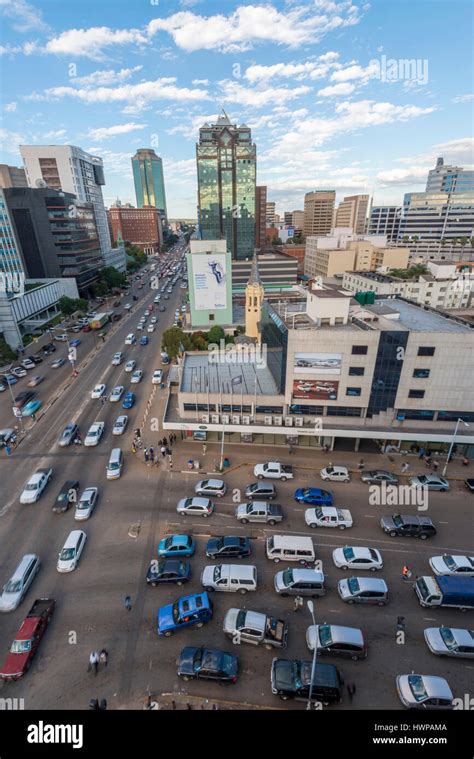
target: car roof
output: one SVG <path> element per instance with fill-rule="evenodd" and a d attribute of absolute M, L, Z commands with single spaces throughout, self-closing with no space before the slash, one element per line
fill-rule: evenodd
<path fill-rule="evenodd" d="M 425 688 L 429 698 L 439 698 L 452 700 L 453 695 L 447 681 L 441 677 L 430 675 L 417 675 L 422 677 Z"/>
<path fill-rule="evenodd" d="M 178 535 L 166 536 L 162 539 L 165 540 L 169 537 L 171 538 L 171 544 L 174 545 L 179 545 L 183 543 L 187 543 L 188 540 L 190 536 L 185 534 L 182 534 Z"/>
<path fill-rule="evenodd" d="M 312 582 L 317 581 L 324 581 L 324 575 L 322 571 L 311 569 L 306 569 L 292 568 L 293 577 L 294 581 Z"/>
<path fill-rule="evenodd" d="M 198 483 L 200 487 L 201 486 L 206 482 L 208 486 L 217 488 L 221 488 L 224 484 L 225 483 L 221 480 L 217 479 L 206 479 L 208 480 L 203 480 Z"/>
<path fill-rule="evenodd" d="M 371 551 L 376 551 L 378 554 L 378 549 L 369 548 L 369 547 L 348 546 L 344 546 L 339 549 L 335 550 L 344 550 L 344 548 L 349 548 L 353 551 L 355 556 L 360 558 L 365 557 L 372 558 L 370 554 Z"/>
<path fill-rule="evenodd" d="M 387 593 L 388 589 L 386 582 L 382 578 L 366 577 L 357 576 L 353 578 L 347 578 L 347 580 L 353 579 L 357 579 L 360 589 L 364 591 L 371 590 L 375 590 L 379 591 L 383 589 Z"/>
<path fill-rule="evenodd" d="M 189 497 L 191 501 L 192 500 L 193 504 L 207 506 L 210 502 L 208 498 L 197 496 L 193 496 L 195 497 Z M 183 500 L 189 500 L 187 499 L 189 498 L 185 499 Z"/>
<path fill-rule="evenodd" d="M 359 645 L 364 645 L 364 640 L 363 635 L 361 630 L 357 628 L 335 625 L 329 625 L 333 641 L 348 643 Z M 325 625 L 319 625 L 320 628 Z"/>

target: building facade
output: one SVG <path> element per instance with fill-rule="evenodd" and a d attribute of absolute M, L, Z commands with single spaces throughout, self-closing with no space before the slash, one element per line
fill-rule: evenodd
<path fill-rule="evenodd" d="M 474 171 L 451 165 L 445 165 L 443 157 L 438 157 L 435 168 L 429 171 L 427 180 L 426 189 L 426 193 L 474 193 Z"/>
<path fill-rule="evenodd" d="M 266 216 L 267 194 L 267 186 L 256 186 L 256 212 L 255 216 L 256 220 L 256 248 L 259 249 L 264 248 L 266 244 L 266 238 L 265 234 L 266 228 Z"/>
<path fill-rule="evenodd" d="M 0 272 L 4 274 L 15 275 L 25 275 L 25 264 L 22 255 L 21 248 L 17 240 L 13 223 L 10 214 L 7 202 L 5 197 L 4 190 L 0 189 Z"/>
<path fill-rule="evenodd" d="M 159 209 L 153 207 L 143 208 L 135 208 L 124 206 L 112 206 L 108 211 L 108 215 L 112 239 L 115 245 L 121 240 L 138 246 L 148 255 L 154 255 L 159 253 L 163 240 L 162 234 L 161 217 Z"/>
<path fill-rule="evenodd" d="M 334 190 L 329 191 L 321 190 L 312 192 L 305 193 L 304 206 L 304 227 L 303 231 L 305 237 L 317 235 L 328 235 L 333 225 L 333 220 L 336 194 Z"/>
<path fill-rule="evenodd" d="M 454 192 L 452 193 L 410 193 L 405 195 L 399 230 L 399 241 L 404 242 L 411 239 L 415 242 L 421 241 L 426 243 L 443 241 L 447 244 L 462 238 L 469 239 L 474 237 L 474 192 L 466 193 Z"/>
<path fill-rule="evenodd" d="M 158 209 L 165 220 L 167 219 L 167 210 L 163 166 L 162 159 L 151 149 L 139 149 L 131 159 L 137 205 L 140 209 L 144 207 L 152 207 Z"/>
<path fill-rule="evenodd" d="M 258 272 L 260 280 L 266 291 L 273 290 L 288 289 L 297 285 L 298 273 L 298 262 L 296 258 L 277 252 L 258 254 L 257 259 Z M 234 293 L 244 292 L 247 283 L 251 275 L 252 265 L 252 261 L 232 261 L 232 289 Z"/>
<path fill-rule="evenodd" d="M 199 229 L 201 240 L 214 240 L 225 239 L 233 259 L 240 260 L 253 257 L 256 237 L 255 221 L 256 203 L 256 146 L 252 141 L 250 128 L 245 125 L 238 126 L 232 123 L 223 109 L 215 124 L 206 124 L 200 129 L 199 142 L 196 146 L 198 185 Z"/>
<path fill-rule="evenodd" d="M 367 231 L 369 235 L 385 235 L 388 241 L 393 242 L 398 240 L 402 208 L 401 206 L 375 206 L 371 209 L 368 222 Z"/>
<path fill-rule="evenodd" d="M 321 238 L 309 237 L 306 241 L 306 248 L 304 270 L 305 275 L 311 278 L 341 276 L 348 271 L 375 271 L 381 267 L 388 269 L 407 267 L 409 258 L 409 249 L 399 247 L 389 247 L 375 243 L 366 238 L 348 241 L 345 248 L 322 248 Z M 376 237 L 374 241 L 379 242 Z"/>
<path fill-rule="evenodd" d="M 273 225 L 275 221 L 276 211 L 276 203 L 274 202 L 267 202 L 266 205 L 266 222 L 267 226 L 269 226 Z"/>
<path fill-rule="evenodd" d="M 345 197 L 340 203 L 335 213 L 335 227 L 352 228 L 356 234 L 364 234 L 366 231 L 366 226 L 367 214 L 370 200 L 369 195 L 355 195 Z"/>
<path fill-rule="evenodd" d="M 28 187 L 25 170 L 21 168 L 10 166 L 6 164 L 0 164 L 0 189 L 15 187 Z"/>

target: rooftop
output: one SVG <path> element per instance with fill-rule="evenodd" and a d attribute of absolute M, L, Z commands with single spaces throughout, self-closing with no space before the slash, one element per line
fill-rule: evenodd
<path fill-rule="evenodd" d="M 215 393 L 232 394 L 237 397 L 241 394 L 248 395 L 278 395 L 278 389 L 270 371 L 266 366 L 261 368 L 256 362 L 249 363 L 248 353 L 245 353 L 246 363 L 210 363 L 210 353 L 204 352 L 186 354 L 182 370 L 181 392 L 194 393 Z"/>
<path fill-rule="evenodd" d="M 471 333 L 472 329 L 471 325 L 456 318 L 439 312 L 432 308 L 420 306 L 402 299 L 397 299 L 395 305 L 393 299 L 379 299 L 377 306 L 385 306 L 401 314 L 396 324 L 408 330 L 415 332 L 428 332 Z M 391 319 L 380 326 L 385 330 L 387 323 L 392 330 L 394 321 Z M 369 311 L 373 311 L 376 306 L 367 305 L 364 308 Z"/>

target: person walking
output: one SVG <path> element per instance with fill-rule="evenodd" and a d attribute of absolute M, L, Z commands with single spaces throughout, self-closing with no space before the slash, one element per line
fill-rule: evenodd
<path fill-rule="evenodd" d="M 299 596 L 296 596 L 294 600 L 294 612 L 297 612 L 303 605 L 303 598 Z"/>
<path fill-rule="evenodd" d="M 404 632 L 405 630 L 405 617 L 403 616 L 398 616 L 397 619 L 397 631 L 400 631 Z"/>
<path fill-rule="evenodd" d="M 155 455 L 153 447 L 150 447 L 148 451 L 149 459 L 152 465 L 154 464 L 155 459 Z"/>
<path fill-rule="evenodd" d="M 350 702 L 352 703 L 353 698 L 356 692 L 356 688 L 355 683 L 351 682 L 347 684 L 347 691 L 349 698 Z"/>
<path fill-rule="evenodd" d="M 168 445 L 166 448 L 166 454 L 167 456 L 171 456 L 172 455 L 172 451 L 169 447 Z"/>
<path fill-rule="evenodd" d="M 203 456 L 205 455 L 207 451 L 207 447 L 206 443 L 203 443 L 202 449 L 203 455 Z"/>
<path fill-rule="evenodd" d="M 88 671 L 94 670 L 94 674 L 97 675 L 98 668 L 99 664 L 99 655 L 97 651 L 93 651 L 90 653 L 89 662 L 89 666 Z"/>
<path fill-rule="evenodd" d="M 161 448 L 163 444 L 163 442 L 161 438 L 158 442 L 158 446 L 161 450 Z"/>
<path fill-rule="evenodd" d="M 106 667 L 107 667 L 108 661 L 108 654 L 107 650 L 104 648 L 100 651 L 99 656 L 99 660 L 101 665 L 102 664 Z"/>
<path fill-rule="evenodd" d="M 127 610 L 127 611 L 131 611 L 132 605 L 132 601 L 131 597 L 127 595 L 124 599 L 124 605 Z"/>
<path fill-rule="evenodd" d="M 144 459 L 147 464 L 149 463 L 149 453 L 147 448 L 145 448 L 144 451 Z"/>
<path fill-rule="evenodd" d="M 7 444 L 5 447 L 5 451 L 7 456 L 11 456 L 12 450 L 11 446 Z"/>
<path fill-rule="evenodd" d="M 363 471 L 365 466 L 364 460 L 361 458 L 358 465 L 358 469 L 359 471 Z"/>
<path fill-rule="evenodd" d="M 165 436 L 163 439 L 163 446 L 166 448 L 168 444 L 167 439 Z"/>
<path fill-rule="evenodd" d="M 404 473 L 408 471 L 410 467 L 410 465 L 408 462 L 404 462 L 402 465 L 401 469 L 402 473 Z"/>
<path fill-rule="evenodd" d="M 404 565 L 402 569 L 402 579 L 404 580 L 408 580 L 410 579 L 412 575 L 411 571 L 407 565 Z"/>
<path fill-rule="evenodd" d="M 438 470 L 439 466 L 439 462 L 437 460 L 433 460 L 433 464 L 432 465 L 435 472 Z"/>
<path fill-rule="evenodd" d="M 165 458 L 166 454 L 166 449 L 164 445 L 162 445 L 160 450 L 163 458 Z"/>
<path fill-rule="evenodd" d="M 426 457 L 425 455 L 425 466 L 428 468 L 432 467 L 431 466 L 431 458 L 428 454 Z"/>
<path fill-rule="evenodd" d="M 168 460 L 169 466 L 169 470 L 172 471 L 173 467 L 173 463 L 171 455 Z"/>
<path fill-rule="evenodd" d="M 424 447 L 422 447 L 419 449 L 419 453 L 418 457 L 421 461 L 422 458 L 424 458 L 426 451 Z"/>

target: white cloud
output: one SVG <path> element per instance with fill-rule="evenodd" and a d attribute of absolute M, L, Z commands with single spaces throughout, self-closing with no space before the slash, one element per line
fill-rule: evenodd
<path fill-rule="evenodd" d="M 10 154 L 19 154 L 19 144 L 25 144 L 25 138 L 21 135 L 17 133 L 10 131 L 6 129 L 0 128 L 0 149 L 1 149 Z"/>
<path fill-rule="evenodd" d="M 193 85 L 209 85 L 209 79 L 193 79 L 192 82 Z"/>
<path fill-rule="evenodd" d="M 376 61 L 365 67 L 361 66 L 358 64 L 353 64 L 344 68 L 342 68 L 332 73 L 331 80 L 337 82 L 345 82 L 355 80 L 361 80 L 362 82 L 366 82 L 371 78 L 373 78 L 379 74 L 379 66 Z"/>
<path fill-rule="evenodd" d="M 318 96 L 328 97 L 332 96 L 347 95 L 351 94 L 355 90 L 355 86 L 347 82 L 342 82 L 335 85 L 331 85 L 317 91 Z"/>
<path fill-rule="evenodd" d="M 42 17 L 42 12 L 24 0 L 0 0 L 0 10 L 5 17 L 14 21 L 13 27 L 16 31 L 21 32 L 35 31 L 36 32 L 46 32 L 50 31 L 50 27 L 45 23 Z"/>
<path fill-rule="evenodd" d="M 328 32 L 358 23 L 360 19 L 358 8 L 347 1 L 337 3 L 325 3 L 324 7 L 320 6 L 321 15 L 315 14 L 313 7 L 299 6 L 281 12 L 270 4 L 262 5 L 242 5 L 227 16 L 221 14 L 205 17 L 189 12 L 178 12 L 166 18 L 154 19 L 148 24 L 148 31 L 151 36 L 161 31 L 169 32 L 177 46 L 189 52 L 205 49 L 222 52 L 235 52 L 248 50 L 255 44 L 266 42 L 296 48 L 308 43 L 313 44 Z"/>
<path fill-rule="evenodd" d="M 406 186 L 411 185 L 426 184 L 427 175 L 430 168 L 433 168 L 429 166 L 423 167 L 421 166 L 408 169 L 394 169 L 378 172 L 376 176 L 379 186 L 383 188 L 388 186 L 397 185 Z"/>
<path fill-rule="evenodd" d="M 280 99 L 287 101 L 292 100 L 308 93 L 311 89 L 307 86 L 303 86 L 288 88 L 279 88 L 273 87 L 259 90 L 248 88 L 232 80 L 224 80 L 219 83 L 222 89 L 222 97 L 225 102 L 238 103 L 247 106 L 261 107 Z"/>
<path fill-rule="evenodd" d="M 85 57 L 97 61 L 103 60 L 108 49 L 112 47 L 127 45 L 148 45 L 148 39 L 144 33 L 137 29 L 114 30 L 108 27 L 102 27 L 93 27 L 86 29 L 71 29 L 61 33 L 58 37 L 49 40 L 45 48 L 45 52 L 60 55 L 66 55 L 72 57 Z"/>
<path fill-rule="evenodd" d="M 17 102 L 13 101 L 4 105 L 4 110 L 7 112 L 12 112 L 16 111 L 17 107 Z"/>
<path fill-rule="evenodd" d="M 459 103 L 471 102 L 474 98 L 474 93 L 470 93 L 458 96 L 457 96 L 453 98 L 452 102 Z"/>
<path fill-rule="evenodd" d="M 101 85 L 105 86 L 120 83 L 129 79 L 138 71 L 142 70 L 143 66 L 139 65 L 132 68 L 124 68 L 117 71 L 111 69 L 107 70 L 101 70 L 95 71 L 88 75 L 81 77 L 77 77 L 71 78 L 72 85 L 91 86 Z"/>
<path fill-rule="evenodd" d="M 59 129 L 61 130 L 56 130 L 48 132 L 44 135 L 44 139 L 61 139 L 65 137 L 67 133 L 68 132 L 64 129 Z"/>
<path fill-rule="evenodd" d="M 309 78 L 313 80 L 324 78 L 328 74 L 330 70 L 341 65 L 337 61 L 339 54 L 335 52 L 329 52 L 320 56 L 315 60 L 309 60 L 305 62 L 291 63 L 278 63 L 267 66 L 263 65 L 252 65 L 247 68 L 244 76 L 250 83 L 265 82 L 277 78 L 290 78 L 298 80 Z"/>
<path fill-rule="evenodd" d="M 145 129 L 147 125 L 130 122 L 130 123 L 99 128 L 89 130 L 88 135 L 91 138 L 95 140 L 101 141 L 108 138 L 138 130 Z"/>
<path fill-rule="evenodd" d="M 123 102 L 142 108 L 147 104 L 156 100 L 193 101 L 209 100 L 210 98 L 206 90 L 185 88 L 177 86 L 175 77 L 165 77 L 152 81 L 147 81 L 136 84 L 123 84 L 119 86 L 109 88 L 105 87 L 91 88 L 76 88 L 69 86 L 60 86 L 47 89 L 42 95 L 34 94 L 26 97 L 26 99 L 42 101 L 70 97 L 88 103 L 104 103 Z"/>
<path fill-rule="evenodd" d="M 415 165 L 425 167 L 433 168 L 435 164 L 437 157 L 442 156 L 447 164 L 452 164 L 459 165 L 465 168 L 473 168 L 474 142 L 474 137 L 464 137 L 455 139 L 442 143 L 437 143 L 427 152 L 413 156 L 399 158 L 398 163 L 407 164 L 411 167 Z"/>
<path fill-rule="evenodd" d="M 10 55 L 23 54 L 27 56 L 32 55 L 32 54 L 41 50 L 37 42 L 26 42 L 21 45 L 8 45 L 0 46 L 0 55 Z"/>

